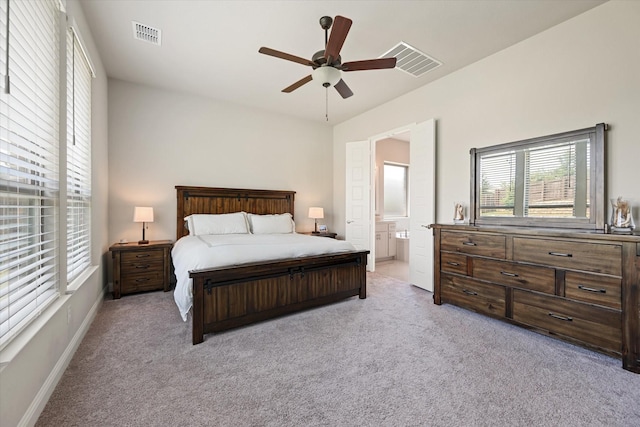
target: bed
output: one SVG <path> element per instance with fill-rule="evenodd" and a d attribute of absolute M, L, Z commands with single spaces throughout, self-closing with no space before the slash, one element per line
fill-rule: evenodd
<path fill-rule="evenodd" d="M 351 249 L 337 252 L 298 256 L 208 268 L 199 268 L 188 271 L 191 288 L 192 340 L 194 345 L 203 342 L 205 334 L 217 332 L 357 296 L 361 299 L 366 298 L 366 267 L 368 251 Z M 241 212 L 266 217 L 290 213 L 293 219 L 295 191 L 261 190 L 176 186 L 177 202 L 177 238 L 176 247 L 182 246 L 181 238 L 189 236 L 184 218 L 201 214 L 229 214 Z M 178 282 L 185 267 L 173 261 Z M 303 236 L 319 243 L 328 238 Z M 209 246 L 214 246 L 211 240 L 201 239 Z"/>

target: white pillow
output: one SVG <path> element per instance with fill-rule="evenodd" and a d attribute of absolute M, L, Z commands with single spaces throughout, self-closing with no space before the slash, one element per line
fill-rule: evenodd
<path fill-rule="evenodd" d="M 265 215 L 248 214 L 248 217 L 251 228 L 251 232 L 254 234 L 277 234 L 294 233 L 295 229 L 295 225 L 291 213 L 283 213 L 285 214 Z"/>
<path fill-rule="evenodd" d="M 185 218 L 190 235 L 235 234 L 246 234 L 250 233 L 245 212 L 238 212 L 226 214 L 194 214 Z"/>

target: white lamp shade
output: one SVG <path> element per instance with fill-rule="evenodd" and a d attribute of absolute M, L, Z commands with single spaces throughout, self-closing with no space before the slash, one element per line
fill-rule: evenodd
<path fill-rule="evenodd" d="M 154 222 L 154 215 L 152 207 L 135 207 L 134 211 L 134 215 L 133 222 Z"/>
<path fill-rule="evenodd" d="M 320 83 L 323 87 L 333 86 L 340 81 L 341 77 L 341 71 L 337 69 L 327 65 L 316 68 L 312 73 L 312 79 Z"/>
<path fill-rule="evenodd" d="M 322 207 L 310 207 L 309 210 L 309 215 L 308 213 L 309 218 L 317 219 L 324 218 L 324 214 L 323 209 Z"/>

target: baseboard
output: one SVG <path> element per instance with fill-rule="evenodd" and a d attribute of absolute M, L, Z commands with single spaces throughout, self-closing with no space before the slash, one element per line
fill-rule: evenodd
<path fill-rule="evenodd" d="M 82 340 L 86 334 L 104 300 L 104 296 L 106 292 L 106 287 L 103 292 L 95 302 L 67 347 L 52 370 L 17 426 L 24 427 L 34 426 L 61 378 L 73 357 Z"/>

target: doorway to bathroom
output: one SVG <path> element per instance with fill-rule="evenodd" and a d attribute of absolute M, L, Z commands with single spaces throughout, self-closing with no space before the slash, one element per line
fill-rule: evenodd
<path fill-rule="evenodd" d="M 433 291 L 433 235 L 428 226 L 435 222 L 435 119 L 430 119 L 423 122 L 411 124 L 370 138 L 366 141 L 355 141 L 346 144 L 346 172 L 345 239 L 358 248 L 369 250 L 367 270 L 376 272 L 376 230 L 375 207 L 376 195 L 375 162 L 377 142 L 407 133 L 409 141 L 408 195 L 408 226 L 406 236 L 409 248 L 409 283 L 429 291 Z M 397 239 L 395 226 L 386 225 L 387 238 Z"/>
<path fill-rule="evenodd" d="M 375 140 L 374 193 L 374 212 L 375 224 L 374 245 L 376 272 L 405 282 L 409 281 L 409 214 L 410 138 L 412 133 L 408 130 Z"/>

